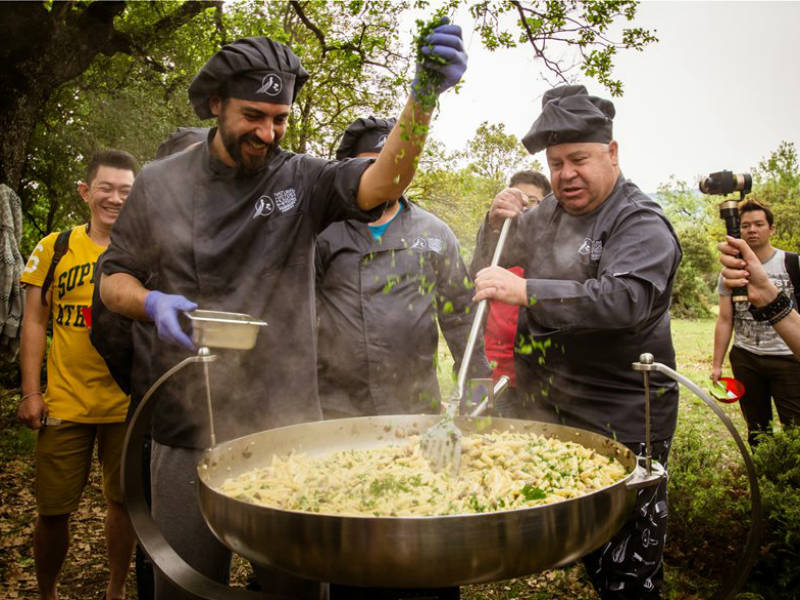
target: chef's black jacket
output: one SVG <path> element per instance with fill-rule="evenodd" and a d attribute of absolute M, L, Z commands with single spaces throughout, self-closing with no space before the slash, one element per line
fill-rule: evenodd
<path fill-rule="evenodd" d="M 645 440 L 643 375 L 630 367 L 644 351 L 654 354 L 655 360 L 675 369 L 675 354 L 671 338 L 669 308 L 674 277 L 681 259 L 681 250 L 675 232 L 658 204 L 620 175 L 609 198 L 587 215 L 568 215 L 551 193 L 539 206 L 518 216 L 502 257 L 502 264 L 524 266 L 528 298 L 533 306 L 520 308 L 515 349 L 515 365 L 518 389 L 565 423 L 596 431 L 626 443 Z M 655 371 L 651 376 L 652 440 L 663 440 L 672 437 L 677 417 L 678 401 L 677 383 Z M 472 269 L 488 265 L 496 237 L 484 221 Z"/>
<path fill-rule="evenodd" d="M 349 218 L 375 220 L 383 207 L 368 214 L 358 209 L 356 201 L 360 177 L 371 161 L 357 159 L 334 162 L 278 150 L 258 173 L 243 177 L 210 154 L 207 142 L 146 166 L 138 176 L 113 230 L 102 273 L 127 273 L 139 279 L 148 289 L 186 296 L 202 309 L 246 313 L 267 322 L 251 351 L 213 350 L 220 358 L 209 365 L 217 441 L 222 441 L 263 429 L 321 418 L 316 382 L 315 309 L 313 294 L 315 236 L 335 220 Z M 171 378 L 159 389 L 153 421 L 153 438 L 161 444 L 202 449 L 210 444 L 201 365 L 191 365 Z M 132 401 L 140 398 L 154 380 L 191 353 L 159 341 L 153 323 L 141 323 L 148 339 L 138 338 L 132 371 Z"/>
<path fill-rule="evenodd" d="M 316 253 L 319 326 L 319 382 L 322 407 L 324 415 L 349 416 L 438 412 L 440 396 L 436 361 L 440 326 L 455 361 L 455 370 L 460 366 L 474 315 L 473 284 L 459 252 L 458 241 L 450 228 L 436 216 L 402 198 L 402 208 L 379 240 L 375 240 L 365 222 L 345 221 L 332 224 L 319 236 Z M 490 370 L 484 354 L 482 335 L 479 335 L 470 365 L 470 376 L 490 377 Z"/>

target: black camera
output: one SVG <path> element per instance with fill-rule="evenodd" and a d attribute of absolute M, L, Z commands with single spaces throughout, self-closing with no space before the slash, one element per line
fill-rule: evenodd
<path fill-rule="evenodd" d="M 730 171 L 721 171 L 712 173 L 698 183 L 700 191 L 706 194 L 722 195 L 726 195 L 736 191 L 740 191 L 743 196 L 751 191 L 752 187 L 752 178 L 750 174 L 735 174 Z"/>
<path fill-rule="evenodd" d="M 699 186 L 700 191 L 706 194 L 726 195 L 736 191 L 740 192 L 740 200 L 744 200 L 745 195 L 752 190 L 752 178 L 750 174 L 735 174 L 730 171 L 721 171 L 712 173 L 700 181 Z M 727 235 L 737 238 L 741 238 L 740 231 L 740 218 L 737 200 L 724 200 L 719 204 L 720 216 L 725 222 Z M 734 303 L 747 302 L 747 287 L 732 289 L 732 299 Z"/>

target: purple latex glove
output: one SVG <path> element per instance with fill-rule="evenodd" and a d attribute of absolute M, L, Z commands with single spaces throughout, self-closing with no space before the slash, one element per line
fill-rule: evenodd
<path fill-rule="evenodd" d="M 197 305 L 181 295 L 171 295 L 156 291 L 150 291 L 145 298 L 145 312 L 155 323 L 159 339 L 165 342 L 179 346 L 194 351 L 196 347 L 190 338 L 182 329 L 178 319 L 179 313 L 196 309 Z"/>
<path fill-rule="evenodd" d="M 445 60 L 445 63 L 427 60 L 416 65 L 416 73 L 411 88 L 411 95 L 418 101 L 432 95 L 437 95 L 458 83 L 467 68 L 467 55 L 464 51 L 460 26 L 449 24 L 449 19 L 444 17 L 441 25 L 437 26 L 427 37 L 424 45 L 421 50 L 426 56 L 435 56 Z M 421 73 L 427 70 L 438 72 L 441 76 L 436 83 L 436 87 L 432 89 L 420 82 Z M 430 78 L 428 78 L 428 86 L 430 86 Z"/>

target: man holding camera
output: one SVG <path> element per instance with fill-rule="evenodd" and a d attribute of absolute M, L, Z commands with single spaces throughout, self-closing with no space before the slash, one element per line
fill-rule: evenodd
<path fill-rule="evenodd" d="M 747 302 L 733 302 L 731 292 L 720 277 L 718 286 L 719 300 L 719 314 L 715 328 L 712 380 L 716 382 L 721 375 L 724 358 L 733 332 L 734 342 L 730 352 L 730 361 L 734 377 L 745 385 L 745 394 L 740 400 L 740 406 L 748 426 L 748 440 L 752 448 L 757 445 L 759 435 L 771 431 L 773 398 L 781 423 L 785 425 L 800 423 L 800 364 L 794 357 L 790 349 L 773 328 L 769 320 L 758 320 Z M 797 280 L 800 275 L 798 256 L 771 246 L 771 237 L 774 232 L 774 216 L 769 207 L 754 200 L 747 200 L 739 205 L 741 236 L 758 259 L 773 285 L 796 303 Z"/>
<path fill-rule="evenodd" d="M 520 264 L 526 269 L 524 279 L 501 267 L 486 267 L 476 274 L 476 300 L 490 298 L 520 306 L 515 346 L 515 365 L 519 394 L 525 397 L 521 416 L 588 429 L 617 439 L 641 456 L 645 439 L 645 402 L 641 375 L 630 367 L 643 351 L 652 353 L 657 361 L 675 367 L 668 309 L 674 276 L 682 255 L 676 235 L 660 207 L 621 174 L 618 161 L 618 145 L 612 136 L 613 103 L 587 94 L 584 86 L 563 86 L 548 91 L 543 98 L 542 112 L 522 142 L 531 154 L 545 149 L 553 191 L 535 210 L 523 212 L 522 198 L 514 194 L 496 196 L 480 234 L 476 250 L 486 265 L 497 238 L 496 231 L 506 217 L 516 219 L 501 264 Z M 632 517 L 607 544 L 583 558 L 588 574 L 602 599 L 658 599 L 663 578 L 662 557 L 666 534 L 666 480 L 653 487 L 640 490 Z M 654 372 L 651 376 L 651 421 L 653 457 L 665 465 L 676 421 L 678 398 L 677 384 Z"/>
<path fill-rule="evenodd" d="M 762 319 L 770 324 L 794 353 L 795 358 L 800 359 L 800 314 L 797 310 L 797 305 L 792 306 L 789 297 L 775 286 L 768 276 L 757 256 L 743 240 L 729 236 L 726 241 L 719 244 L 719 259 L 723 266 L 721 275 L 723 284 L 731 290 L 747 286 L 748 299 L 752 306 L 762 311 Z"/>

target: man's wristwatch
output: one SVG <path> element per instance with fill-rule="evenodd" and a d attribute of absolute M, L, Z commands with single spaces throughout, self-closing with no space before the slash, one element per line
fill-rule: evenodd
<path fill-rule="evenodd" d="M 756 321 L 768 321 L 770 325 L 774 325 L 787 316 L 792 311 L 793 305 L 792 299 L 783 291 L 779 291 L 777 297 L 770 303 L 760 308 L 757 308 L 751 305 L 748 310 Z"/>

